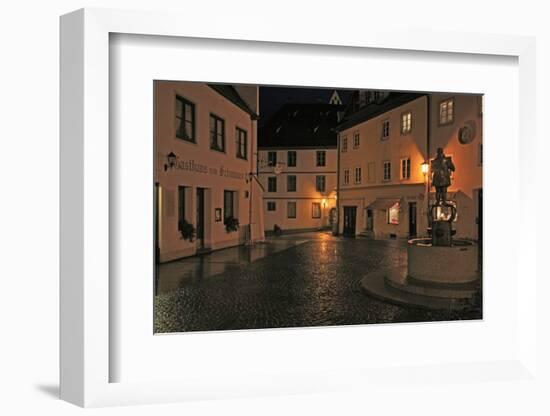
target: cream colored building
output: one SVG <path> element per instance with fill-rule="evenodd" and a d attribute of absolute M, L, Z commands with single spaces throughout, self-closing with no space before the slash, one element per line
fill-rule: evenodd
<path fill-rule="evenodd" d="M 275 224 L 284 231 L 293 230 L 318 230 L 330 227 L 335 218 L 337 175 L 337 137 L 333 129 L 337 125 L 338 115 L 343 109 L 339 104 L 285 104 L 259 132 L 259 170 L 258 175 L 264 189 L 264 199 L 263 203 L 265 226 L 265 231 L 273 231 Z"/>
<path fill-rule="evenodd" d="M 158 261 L 163 262 L 204 252 L 264 239 L 262 200 L 262 189 L 252 173 L 256 171 L 258 88 L 253 86 L 210 85 L 199 83 L 156 81 L 154 85 L 155 113 L 155 143 L 156 165 L 155 175 L 156 213 L 156 236 Z M 228 230 L 226 224 L 237 220 L 239 225 L 235 231 Z M 184 231 L 195 228 L 194 238 Z"/>
<path fill-rule="evenodd" d="M 340 217 L 339 232 L 351 236 L 359 234 L 376 238 L 405 238 L 427 234 L 428 221 L 426 191 L 430 178 L 430 173 L 423 174 L 422 164 L 432 159 L 435 155 L 438 147 L 442 147 L 446 155 L 451 156 L 456 169 L 448 197 L 457 205 L 458 217 L 454 225 L 457 237 L 476 239 L 481 237 L 481 220 L 482 174 L 481 169 L 482 131 L 481 95 L 393 93 L 374 91 L 356 91 L 343 119 L 337 129 L 339 133 L 339 183 L 338 202 Z M 429 193 L 431 201 L 435 198 L 431 187 Z"/>

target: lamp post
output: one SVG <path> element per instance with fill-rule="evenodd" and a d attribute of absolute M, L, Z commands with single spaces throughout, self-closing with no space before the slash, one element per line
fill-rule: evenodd
<path fill-rule="evenodd" d="M 421 170 L 424 177 L 425 190 L 424 207 L 424 211 L 427 222 L 427 226 L 429 227 L 429 174 L 430 166 L 428 161 L 424 161 L 421 165 Z"/>

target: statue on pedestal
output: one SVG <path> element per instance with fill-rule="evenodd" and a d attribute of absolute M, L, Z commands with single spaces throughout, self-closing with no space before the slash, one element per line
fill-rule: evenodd
<path fill-rule="evenodd" d="M 451 158 L 445 155 L 441 147 L 437 149 L 437 157 L 431 161 L 432 179 L 432 184 L 436 189 L 436 205 L 446 205 L 446 197 L 447 189 L 451 184 L 451 172 L 456 170 Z"/>

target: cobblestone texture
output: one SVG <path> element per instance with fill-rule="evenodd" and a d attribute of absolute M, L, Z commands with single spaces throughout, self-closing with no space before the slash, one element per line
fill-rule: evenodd
<path fill-rule="evenodd" d="M 289 244 L 282 250 L 274 250 L 264 257 L 254 261 L 226 261 L 223 265 L 223 273 L 209 274 L 203 270 L 219 270 L 204 264 L 214 260 L 208 257 L 181 260 L 180 266 L 193 266 L 179 277 L 176 288 L 159 293 L 155 298 L 155 332 L 174 332 L 339 325 L 468 319 L 478 319 L 482 316 L 478 310 L 460 312 L 430 311 L 393 305 L 369 297 L 361 290 L 360 282 L 365 273 L 387 267 L 402 264 L 406 259 L 405 243 L 398 241 L 377 241 L 361 239 L 342 239 L 320 233 L 285 238 L 289 240 L 300 239 L 299 244 Z M 167 278 L 163 276 L 169 269 L 163 265 L 160 274 L 160 282 Z"/>

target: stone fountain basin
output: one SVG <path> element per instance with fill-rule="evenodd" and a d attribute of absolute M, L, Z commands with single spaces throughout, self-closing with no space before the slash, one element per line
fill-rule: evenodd
<path fill-rule="evenodd" d="M 473 282 L 479 278 L 478 267 L 478 246 L 472 241 L 461 239 L 453 239 L 453 246 L 432 246 L 431 239 L 427 238 L 413 239 L 408 241 L 408 262 L 407 273 L 410 278 L 420 281 L 429 282 L 437 284 L 460 284 Z"/>

